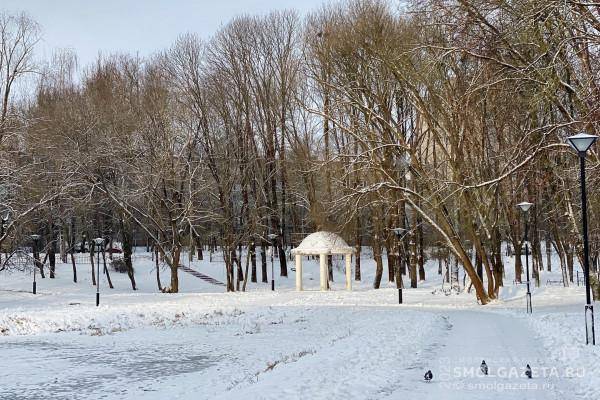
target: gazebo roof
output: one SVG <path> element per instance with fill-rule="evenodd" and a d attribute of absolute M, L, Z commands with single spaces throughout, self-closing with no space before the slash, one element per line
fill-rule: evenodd
<path fill-rule="evenodd" d="M 338 235 L 332 232 L 320 231 L 311 234 L 302 240 L 302 241 L 297 248 L 291 250 L 292 255 L 309 255 L 332 254 L 346 254 L 355 252 L 354 248 L 350 246 Z"/>

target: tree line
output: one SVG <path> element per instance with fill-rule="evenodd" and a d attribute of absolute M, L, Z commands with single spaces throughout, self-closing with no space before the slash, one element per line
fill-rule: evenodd
<path fill-rule="evenodd" d="M 119 54 L 99 57 L 93 64 L 80 67 L 73 51 L 60 50 L 42 64 L 33 57 L 42 32 L 30 17 L 5 13 L 0 16 L 0 153 L 0 207 L 11 212 L 0 240 L 3 246 L 21 241 L 29 232 L 43 232 L 50 249 L 59 232 L 73 244 L 83 232 L 92 237 L 111 229 L 131 244 L 134 229 L 147 237 L 170 268 L 170 281 L 162 291 L 178 292 L 178 272 L 183 250 L 215 242 L 223 251 L 229 291 L 243 290 L 247 281 L 266 280 L 266 249 L 274 240 L 280 259 L 280 275 L 287 277 L 286 250 L 314 230 L 338 231 L 360 252 L 365 245 L 372 248 L 376 269 L 374 288 L 379 288 L 387 267 L 387 279 L 400 285 L 406 272 L 413 288 L 425 277 L 424 261 L 431 257 L 463 268 L 482 305 L 495 298 L 504 282 L 503 243 L 508 243 L 515 253 L 515 277 L 521 280 L 523 225 L 517 203 L 527 200 L 535 204 L 529 214 L 534 279 L 540 280 L 540 271 L 561 268 L 565 284 L 573 280 L 573 263 L 582 257 L 577 159 L 564 138 L 579 131 L 598 133 L 600 96 L 599 81 L 600 7 L 584 1 L 549 1 L 433 0 L 411 1 L 398 8 L 382 0 L 350 0 L 324 6 L 301 18 L 294 10 L 234 18 L 206 41 L 191 33 L 180 36 L 172 46 L 148 57 Z M 588 161 L 588 192 L 593 269 L 600 265 L 598 151 L 593 148 Z M 557 251 L 561 265 L 551 266 L 550 249 Z M 21 81 L 33 82 L 24 94 L 14 86 Z M 360 255 L 356 259 L 355 279 L 361 279 Z M 248 248 L 246 261 L 237 249 Z M 400 240 L 393 234 L 396 227 L 402 229 Z"/>

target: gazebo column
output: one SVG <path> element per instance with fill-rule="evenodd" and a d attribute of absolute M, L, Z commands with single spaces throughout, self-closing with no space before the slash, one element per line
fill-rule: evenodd
<path fill-rule="evenodd" d="M 319 259 L 320 257 L 320 288 L 323 292 L 327 290 L 327 278 L 328 280 L 327 273 L 327 255 L 325 254 L 320 254 Z"/>
<path fill-rule="evenodd" d="M 302 283 L 302 272 L 303 274 L 302 267 L 302 257 L 300 254 L 296 254 L 295 257 L 296 278 L 296 289 L 297 291 L 301 291 L 303 290 Z"/>
<path fill-rule="evenodd" d="M 350 291 L 352 290 L 352 282 L 351 275 L 352 277 L 351 257 L 351 253 L 347 253 L 346 255 L 345 253 L 345 265 L 346 285 L 346 289 Z"/>

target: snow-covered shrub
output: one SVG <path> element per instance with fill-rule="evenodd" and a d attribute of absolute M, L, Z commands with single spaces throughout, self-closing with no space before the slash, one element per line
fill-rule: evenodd
<path fill-rule="evenodd" d="M 111 262 L 110 264 L 113 269 L 117 272 L 122 273 L 126 273 L 127 271 L 127 267 L 125 262 L 124 259 L 120 258 L 114 258 Z"/>

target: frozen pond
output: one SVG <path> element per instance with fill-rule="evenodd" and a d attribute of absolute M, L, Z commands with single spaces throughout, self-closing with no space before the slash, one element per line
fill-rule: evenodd
<path fill-rule="evenodd" d="M 72 333 L 54 334 L 32 337 L 5 338 L 0 341 L 0 373 L 3 377 L 0 389 L 0 398 L 16 400 L 33 399 L 59 399 L 126 398 L 131 390 L 137 392 L 151 390 L 148 385 L 176 375 L 198 372 L 218 362 L 218 357 L 208 351 L 207 346 L 193 337 L 188 328 L 184 339 L 183 329 L 162 330 L 139 329 L 127 332 L 104 336 L 90 336 Z"/>

